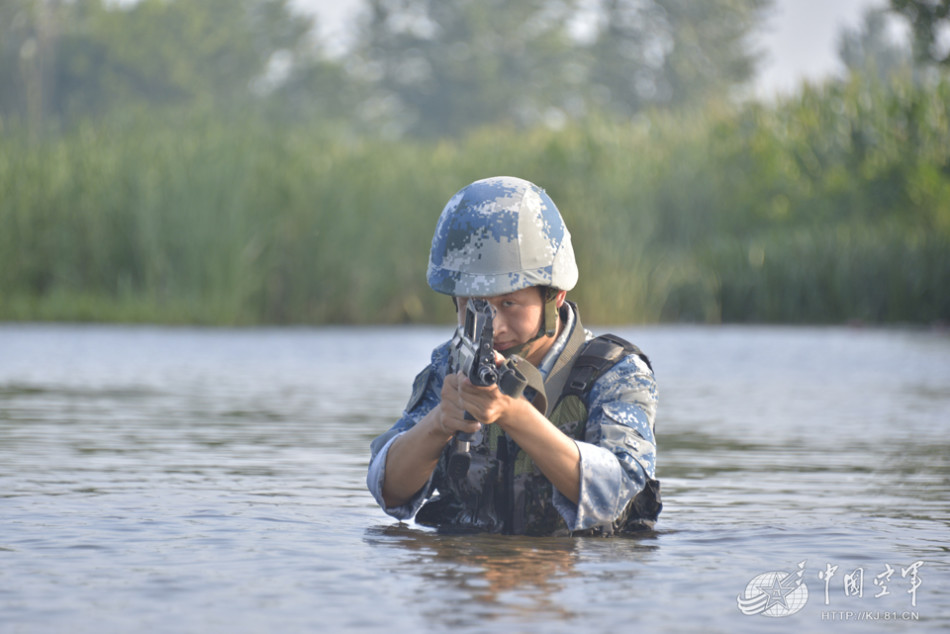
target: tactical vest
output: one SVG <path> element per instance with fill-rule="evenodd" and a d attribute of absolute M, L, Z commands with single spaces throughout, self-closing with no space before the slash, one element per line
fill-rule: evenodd
<path fill-rule="evenodd" d="M 436 527 L 445 532 L 483 531 L 510 534 L 543 535 L 567 535 L 571 533 L 553 504 L 553 485 L 540 471 L 528 454 L 522 451 L 498 425 L 484 425 L 472 440 L 469 472 L 461 477 L 451 475 L 447 466 L 455 449 L 452 442 L 440 459 L 435 484 L 441 495 L 422 506 L 416 517 L 417 523 Z M 544 383 L 548 398 L 547 418 L 565 434 L 578 440 L 585 440 L 590 389 L 599 377 L 627 355 L 636 354 L 653 370 L 648 359 L 637 346 L 613 335 L 602 335 L 584 343 L 584 330 L 578 319 L 564 352 Z M 599 529 L 583 532 L 598 534 L 630 531 L 651 526 L 661 509 L 658 481 L 649 480 L 646 487 L 635 497 L 610 529 Z"/>

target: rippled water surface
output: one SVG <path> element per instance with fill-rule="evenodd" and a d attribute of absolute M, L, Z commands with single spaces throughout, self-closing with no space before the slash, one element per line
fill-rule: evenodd
<path fill-rule="evenodd" d="M 412 378 L 447 332 L 445 328 L 189 329 L 102 326 L 0 325 L 0 632 L 616 632 L 647 628 L 654 632 L 755 632 L 776 630 L 929 631 L 950 629 L 950 336 L 944 332 L 839 328 L 663 327 L 613 329 L 639 344 L 654 361 L 661 397 L 657 430 L 665 509 L 655 532 L 636 539 L 546 539 L 488 536 L 441 536 L 412 524 L 400 524 L 379 511 L 364 486 L 369 441 L 395 421 L 408 397 Z M 743 615 L 738 602 L 763 592 L 750 581 L 775 581 L 769 615 Z"/>

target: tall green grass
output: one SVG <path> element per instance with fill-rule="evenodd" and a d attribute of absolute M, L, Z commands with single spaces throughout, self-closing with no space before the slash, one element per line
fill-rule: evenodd
<path fill-rule="evenodd" d="M 491 174 L 519 175 L 548 188 L 572 230 L 582 279 L 573 293 L 590 322 L 723 321 L 834 322 L 856 319 L 878 322 L 932 322 L 950 318 L 950 85 L 867 84 L 858 81 L 808 89 L 781 104 L 715 108 L 691 114 L 653 114 L 624 124 L 593 118 L 556 130 L 484 129 L 462 140 L 425 143 L 342 138 L 325 129 L 276 125 L 259 118 L 137 118 L 117 124 L 86 125 L 70 134 L 37 142 L 6 128 L 0 134 L 0 319 L 106 320 L 220 324 L 433 322 L 449 320 L 452 304 L 426 287 L 425 266 L 434 224 L 443 204 L 462 185 Z"/>

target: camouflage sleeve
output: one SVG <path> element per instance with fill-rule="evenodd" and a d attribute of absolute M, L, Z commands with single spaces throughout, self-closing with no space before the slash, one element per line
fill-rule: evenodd
<path fill-rule="evenodd" d="M 401 416 L 389 430 L 372 441 L 371 446 L 371 455 L 367 477 L 367 487 L 381 508 L 388 514 L 400 520 L 412 518 L 431 492 L 432 478 L 413 499 L 400 507 L 386 507 L 382 497 L 386 460 L 389 448 L 397 437 L 415 425 L 439 403 L 442 384 L 448 368 L 449 343 L 446 343 L 433 351 L 430 364 L 416 376 L 410 398 Z"/>
<path fill-rule="evenodd" d="M 633 500 L 655 476 L 656 449 L 654 426 L 657 403 L 657 389 L 652 371 L 638 356 L 630 355 L 606 372 L 592 387 L 589 398 L 589 414 L 584 441 L 579 441 L 581 478 L 579 504 L 575 504 L 555 490 L 555 505 L 572 531 L 601 527 L 611 532 L 625 520 Z"/>

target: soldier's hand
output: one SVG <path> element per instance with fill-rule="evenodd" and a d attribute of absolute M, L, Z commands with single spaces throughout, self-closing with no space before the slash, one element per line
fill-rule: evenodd
<path fill-rule="evenodd" d="M 481 423 L 475 420 L 465 418 L 466 409 L 463 403 L 462 391 L 462 385 L 466 383 L 471 384 L 463 374 L 450 374 L 445 377 L 441 391 L 440 424 L 446 433 L 454 433 L 458 431 L 469 433 L 474 433 L 481 428 Z"/>
<path fill-rule="evenodd" d="M 507 412 L 512 400 L 509 396 L 502 393 L 497 384 L 486 386 L 477 386 L 471 383 L 467 377 L 459 376 L 459 384 L 460 406 L 480 422 L 486 424 L 492 424 L 496 422 Z"/>

